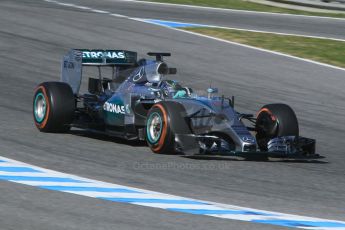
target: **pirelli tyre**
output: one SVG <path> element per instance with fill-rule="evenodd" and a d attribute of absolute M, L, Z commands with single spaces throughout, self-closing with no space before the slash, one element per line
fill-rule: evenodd
<path fill-rule="evenodd" d="M 184 108 L 181 104 L 171 101 L 164 101 L 156 104 L 152 106 L 147 115 L 146 124 L 146 139 L 149 146 L 154 153 L 163 154 L 172 154 L 177 153 L 175 141 L 175 134 L 191 134 L 190 129 L 185 119 L 185 115 L 186 113 Z"/>
<path fill-rule="evenodd" d="M 33 101 L 33 116 L 35 124 L 38 129 L 43 132 L 65 132 L 70 129 L 70 125 L 73 120 L 75 108 L 75 98 L 71 88 L 68 84 L 61 82 L 44 82 L 37 86 L 35 90 Z"/>
<path fill-rule="evenodd" d="M 262 107 L 257 114 L 256 127 L 257 132 L 256 137 L 260 150 L 265 151 L 267 150 L 267 144 L 270 139 L 281 136 L 299 136 L 299 130 L 298 121 L 294 111 L 293 111 L 291 107 L 285 104 L 269 104 Z"/>

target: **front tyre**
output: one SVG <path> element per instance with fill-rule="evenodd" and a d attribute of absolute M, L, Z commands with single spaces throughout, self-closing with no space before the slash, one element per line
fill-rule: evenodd
<path fill-rule="evenodd" d="M 256 137 L 260 150 L 267 151 L 267 144 L 270 139 L 281 136 L 299 136 L 299 130 L 298 121 L 294 111 L 293 111 L 291 107 L 285 104 L 270 104 L 263 106 L 257 114 L 256 127 L 257 132 Z"/>
<path fill-rule="evenodd" d="M 146 139 L 149 146 L 154 153 L 163 154 L 172 154 L 176 152 L 175 134 L 191 134 L 190 129 L 185 120 L 185 110 L 183 106 L 177 103 L 170 101 L 164 101 L 156 104 L 152 106 L 147 115 L 146 124 Z"/>
<path fill-rule="evenodd" d="M 73 120 L 75 108 L 75 98 L 72 91 L 71 87 L 67 84 L 62 82 L 44 82 L 39 85 L 35 90 L 33 101 L 33 116 L 36 127 L 42 132 L 65 132 L 70 129 L 70 125 Z"/>

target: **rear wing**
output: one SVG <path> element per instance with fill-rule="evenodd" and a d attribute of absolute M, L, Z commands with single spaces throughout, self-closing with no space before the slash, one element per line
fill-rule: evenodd
<path fill-rule="evenodd" d="M 135 52 L 123 50 L 103 50 L 71 49 L 63 58 L 62 63 L 61 70 L 61 81 L 68 83 L 71 87 L 74 94 L 78 94 L 80 88 L 82 76 L 82 66 L 113 66 L 114 68 L 117 66 L 134 66 L 137 62 L 137 53 Z"/>
<path fill-rule="evenodd" d="M 80 50 L 76 50 L 76 52 L 81 52 L 82 58 L 82 64 L 85 65 L 134 65 L 137 61 L 137 53 L 135 52 L 123 50 L 86 50 L 78 49 Z"/>

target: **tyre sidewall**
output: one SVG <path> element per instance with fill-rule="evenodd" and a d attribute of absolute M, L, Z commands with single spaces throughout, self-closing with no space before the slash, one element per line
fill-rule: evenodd
<path fill-rule="evenodd" d="M 263 116 L 270 117 L 272 121 L 276 122 L 275 126 L 271 126 L 273 128 L 266 133 L 258 131 L 256 137 L 260 149 L 267 150 L 267 143 L 270 139 L 281 136 L 299 136 L 299 132 L 298 121 L 295 113 L 289 105 L 283 104 L 270 104 L 263 106 L 257 115 L 257 124 L 259 123 Z"/>
<path fill-rule="evenodd" d="M 171 129 L 170 118 L 170 117 L 165 105 L 163 103 L 159 103 L 157 104 L 156 104 L 149 110 L 146 122 L 146 136 L 147 142 L 152 151 L 156 153 L 170 153 L 173 149 L 170 147 L 174 145 L 173 140 L 174 140 L 174 136 Z M 160 135 L 158 139 L 154 141 L 151 140 L 149 132 L 149 123 L 151 115 L 153 114 L 155 113 L 159 114 L 159 115 L 162 120 L 162 127 Z"/>
<path fill-rule="evenodd" d="M 49 120 L 50 120 L 51 114 L 51 105 L 49 97 L 47 91 L 44 86 L 40 85 L 36 88 L 33 101 L 33 114 L 34 120 L 36 127 L 40 130 L 46 130 L 49 125 L 48 119 Z M 44 116 L 42 120 L 37 120 L 35 112 L 35 106 L 37 98 L 39 94 L 42 94 L 44 98 L 46 106 L 46 108 Z"/>
<path fill-rule="evenodd" d="M 37 94 L 42 93 L 46 101 L 47 110 L 43 121 L 38 122 L 35 117 L 35 112 L 33 111 L 34 118 L 36 127 L 41 131 L 46 132 L 63 132 L 68 130 L 70 125 L 73 120 L 75 109 L 75 98 L 72 91 L 71 87 L 67 84 L 62 82 L 44 82 L 37 87 L 35 91 L 34 97 L 33 106 L 35 106 L 35 101 Z"/>

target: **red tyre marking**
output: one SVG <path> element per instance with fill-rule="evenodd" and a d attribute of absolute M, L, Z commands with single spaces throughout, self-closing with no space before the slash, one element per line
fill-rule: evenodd
<path fill-rule="evenodd" d="M 257 113 L 257 117 L 258 117 L 260 113 L 265 112 L 269 114 L 272 120 L 272 121 L 276 121 L 277 119 L 276 118 L 269 109 L 265 108 L 263 108 Z"/>
<path fill-rule="evenodd" d="M 164 107 L 160 104 L 157 104 L 152 107 L 156 107 L 160 109 L 163 115 L 164 120 L 163 121 L 163 128 L 161 136 L 159 141 L 157 145 L 151 149 L 155 152 L 157 152 L 162 149 L 166 138 L 167 132 L 167 121 L 168 119 L 166 111 Z"/>
<path fill-rule="evenodd" d="M 40 89 L 41 89 L 43 94 L 46 101 L 46 111 L 47 109 L 46 114 L 44 120 L 43 119 L 42 123 L 37 123 L 35 119 L 35 123 L 36 125 L 39 129 L 43 129 L 46 125 L 49 118 L 50 106 L 50 100 L 49 102 L 48 98 L 45 88 L 42 86 L 40 86 L 36 88 L 35 92 L 36 92 Z"/>

